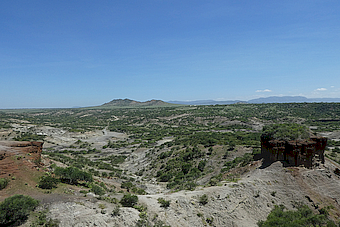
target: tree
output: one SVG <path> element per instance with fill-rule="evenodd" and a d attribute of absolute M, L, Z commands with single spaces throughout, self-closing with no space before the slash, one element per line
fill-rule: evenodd
<path fill-rule="evenodd" d="M 105 190 L 101 187 L 95 184 L 92 184 L 91 188 L 91 192 L 95 193 L 97 195 L 101 196 L 105 194 Z"/>
<path fill-rule="evenodd" d="M 43 176 L 40 178 L 39 185 L 38 183 L 39 188 L 45 189 L 49 189 L 56 188 L 58 183 L 59 183 L 59 180 L 51 176 Z"/>
<path fill-rule="evenodd" d="M 130 189 L 134 187 L 133 183 L 129 182 L 130 181 L 126 181 L 121 184 L 121 188 L 123 188 L 127 189 L 128 192 L 130 192 Z"/>
<path fill-rule="evenodd" d="M 294 123 L 287 123 L 283 124 L 276 124 L 268 125 L 263 128 L 263 132 L 262 137 L 271 140 L 271 139 L 280 140 L 297 140 L 306 139 L 310 138 L 310 131 L 308 127 L 306 126 Z"/>
<path fill-rule="evenodd" d="M 38 205 L 39 203 L 40 202 L 28 196 L 20 195 L 15 195 L 13 196 L 5 199 L 0 205 L 0 226 L 9 226 L 15 223 L 20 223 L 24 222 L 27 218 L 30 212 L 34 210 Z"/>
<path fill-rule="evenodd" d="M 136 195 L 126 194 L 125 194 L 121 200 L 120 203 L 125 207 L 132 207 L 137 204 L 138 200 L 138 197 Z"/>
<path fill-rule="evenodd" d="M 202 172 L 203 172 L 207 162 L 206 160 L 201 160 L 198 165 L 198 169 Z"/>
<path fill-rule="evenodd" d="M 75 184 L 79 182 L 77 181 L 83 181 L 92 182 L 93 180 L 93 178 L 91 174 L 80 170 L 78 168 L 72 167 L 63 168 L 61 167 L 56 167 L 55 172 L 54 170 L 55 175 L 60 177 L 61 179 L 69 181 L 69 184 Z"/>

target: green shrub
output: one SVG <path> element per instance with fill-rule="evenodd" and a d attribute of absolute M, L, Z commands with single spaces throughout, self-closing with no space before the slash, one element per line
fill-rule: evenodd
<path fill-rule="evenodd" d="M 93 180 L 93 178 L 91 174 L 80 170 L 78 168 L 72 167 L 63 168 L 61 167 L 56 167 L 54 171 L 55 175 L 58 176 L 67 183 L 71 184 L 75 184 L 79 182 L 77 181 L 83 181 L 92 182 Z"/>
<path fill-rule="evenodd" d="M 202 205 L 206 205 L 208 202 L 208 196 L 205 194 L 200 197 L 199 198 L 199 203 Z"/>
<path fill-rule="evenodd" d="M 170 202 L 172 202 L 170 200 L 166 200 L 163 198 L 158 198 L 157 200 L 159 201 L 157 202 L 161 204 L 160 207 L 167 208 L 170 206 Z"/>
<path fill-rule="evenodd" d="M 44 189 L 49 189 L 56 188 L 58 183 L 59 183 L 59 180 L 51 176 L 42 176 L 40 179 L 39 184 L 38 182 L 38 187 Z"/>
<path fill-rule="evenodd" d="M 146 212 L 147 211 L 147 207 L 144 205 L 134 205 L 134 208 L 140 212 Z"/>
<path fill-rule="evenodd" d="M 147 194 L 145 190 L 141 188 L 135 187 L 134 186 L 131 190 L 132 193 L 140 195 L 146 195 Z"/>
<path fill-rule="evenodd" d="M 297 210 L 289 210 L 285 211 L 286 208 L 282 205 L 279 206 L 275 205 L 275 207 L 268 216 L 266 221 L 260 221 L 257 223 L 259 227 L 270 227 L 274 226 L 281 227 L 288 227 L 292 226 L 296 227 L 317 226 L 336 226 L 333 221 L 328 219 L 328 215 L 321 212 L 318 214 L 313 214 L 312 210 L 306 205 L 299 206 Z"/>
<path fill-rule="evenodd" d="M 120 206 L 118 205 L 116 206 L 115 207 L 112 211 L 111 214 L 112 217 L 117 216 L 121 215 L 120 214 Z"/>
<path fill-rule="evenodd" d="M 207 162 L 206 160 L 201 160 L 198 165 L 198 169 L 202 172 L 203 172 Z"/>
<path fill-rule="evenodd" d="M 132 207 L 137 204 L 138 200 L 138 197 L 136 195 L 126 194 L 125 194 L 121 200 L 120 203 L 123 205 L 121 206 L 128 207 Z"/>
<path fill-rule="evenodd" d="M 1 190 L 7 187 L 8 184 L 10 180 L 5 178 L 0 178 L 0 190 Z"/>
<path fill-rule="evenodd" d="M 91 192 L 95 193 L 97 195 L 101 196 L 105 194 L 105 190 L 101 187 L 95 184 L 92 184 L 91 187 Z"/>
<path fill-rule="evenodd" d="M 134 184 L 128 181 L 124 181 L 126 182 L 122 182 L 121 187 L 122 188 L 124 188 L 128 190 L 129 191 L 133 186 L 134 188 Z"/>
<path fill-rule="evenodd" d="M 59 225 L 59 221 L 57 220 L 51 219 L 46 216 L 47 210 L 43 211 L 40 211 L 35 218 L 30 226 L 33 227 L 41 226 L 46 227 L 58 227 Z"/>
<path fill-rule="evenodd" d="M 206 222 L 210 225 L 214 224 L 213 223 L 213 219 L 214 221 L 213 217 L 209 217 L 211 218 L 206 218 Z"/>
<path fill-rule="evenodd" d="M 310 132 L 307 126 L 302 125 L 294 123 L 287 123 L 283 124 L 276 124 L 268 125 L 263 128 L 263 132 L 262 137 L 269 138 L 267 139 L 284 140 L 291 140 L 308 139 L 310 136 Z"/>
<path fill-rule="evenodd" d="M 15 195 L 13 196 L 5 199 L 0 205 L 0 226 L 7 226 L 11 225 L 15 223 L 20 223 L 24 222 L 27 218 L 30 212 L 34 210 L 38 205 L 39 203 L 40 202 L 28 196 L 20 195 Z"/>

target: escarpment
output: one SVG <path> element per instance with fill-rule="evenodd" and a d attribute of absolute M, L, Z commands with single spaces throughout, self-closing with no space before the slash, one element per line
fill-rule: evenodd
<path fill-rule="evenodd" d="M 12 175 L 19 171 L 19 167 L 26 166 L 30 168 L 34 168 L 40 165 L 41 155 L 43 144 L 43 142 L 37 142 L 15 141 L 0 141 L 0 178 L 7 177 Z"/>

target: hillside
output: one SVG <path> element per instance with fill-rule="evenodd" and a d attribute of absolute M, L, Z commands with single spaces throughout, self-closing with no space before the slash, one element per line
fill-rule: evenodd
<path fill-rule="evenodd" d="M 106 108 L 48 109 L 29 111 L 0 111 L 1 122 L 0 137 L 2 146 L 12 143 L 16 140 L 44 140 L 43 149 L 39 166 L 30 166 L 36 160 L 34 151 L 28 151 L 24 154 L 11 156 L 3 155 L 4 166 L 11 162 L 11 168 L 6 170 L 0 162 L 0 171 L 5 173 L 0 177 L 9 180 L 8 186 L 0 191 L 0 201 L 14 194 L 22 194 L 29 195 L 40 201 L 41 205 L 24 225 L 29 227 L 40 210 L 46 209 L 48 217 L 60 221 L 60 226 L 216 226 L 250 227 L 257 226 L 258 220 L 264 220 L 275 206 L 282 204 L 290 210 L 295 209 L 297 204 L 307 204 L 315 214 L 327 208 L 332 220 L 340 220 L 340 194 L 338 189 L 340 185 L 339 169 L 340 157 L 340 127 L 337 121 L 318 121 L 325 118 L 340 119 L 340 104 L 319 103 L 313 104 L 247 104 L 216 106 L 179 106 L 152 108 Z M 263 163 L 259 155 L 261 151 L 261 134 L 268 133 L 275 138 L 282 138 L 275 125 L 288 134 L 297 133 L 297 139 L 306 130 L 328 138 L 324 162 L 312 168 L 301 166 L 290 166 L 284 161 L 279 161 L 269 164 Z M 57 185 L 49 189 L 40 188 L 41 179 L 49 179 L 58 179 Z M 138 201 L 128 207 L 122 198 L 130 196 Z M 78 181 L 72 179 L 84 173 L 93 177 L 93 181 L 83 178 Z M 286 123 L 296 122 L 298 128 L 285 128 Z"/>
<path fill-rule="evenodd" d="M 136 101 L 128 99 L 115 99 L 111 101 L 100 106 L 103 107 L 143 107 L 162 106 L 168 106 L 172 105 L 172 104 L 164 102 L 165 101 L 159 100 L 151 100 L 143 102 Z"/>
<path fill-rule="evenodd" d="M 264 220 L 275 205 L 282 204 L 292 210 L 296 204 L 301 203 L 307 204 L 312 207 L 320 207 L 332 206 L 331 215 L 336 217 L 340 216 L 340 208 L 338 202 L 340 198 L 339 188 L 340 184 L 339 176 L 333 174 L 334 165 L 327 160 L 325 167 L 313 170 L 296 167 L 292 168 L 286 168 L 279 162 L 274 163 L 270 166 L 263 169 L 259 163 L 249 167 L 250 171 L 241 178 L 237 183 L 231 182 L 221 182 L 220 186 L 205 187 L 192 191 L 182 191 L 171 193 L 160 193 L 138 196 L 140 203 L 147 208 L 148 221 L 151 226 L 162 222 L 169 226 L 178 227 L 198 227 L 209 226 L 234 227 L 255 227 L 258 220 Z M 52 204 L 50 210 L 52 218 L 57 218 L 62 220 L 61 226 L 118 226 L 122 227 L 129 226 L 137 226 L 136 224 L 141 218 L 140 212 L 132 208 L 120 207 L 120 215 L 110 216 L 116 205 L 101 201 L 90 202 L 83 199 L 79 199 L 73 202 L 61 202 Z M 158 201 L 159 197 L 169 201 L 171 205 L 167 208 L 162 208 Z M 200 198 L 204 195 L 208 195 L 208 200 L 206 204 L 200 204 Z M 105 214 L 101 213 L 100 204 L 105 204 Z"/>

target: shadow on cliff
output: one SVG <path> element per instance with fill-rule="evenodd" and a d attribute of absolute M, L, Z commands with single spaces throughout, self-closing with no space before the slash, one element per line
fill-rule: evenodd
<path fill-rule="evenodd" d="M 259 169 L 264 169 L 268 167 L 275 162 L 269 161 L 268 161 L 264 159 L 261 166 L 260 165 Z M 274 161 L 277 162 L 281 162 L 283 167 L 288 167 L 293 166 L 295 165 L 292 165 L 285 161 Z"/>
<path fill-rule="evenodd" d="M 265 158 L 264 158 L 262 154 L 258 154 L 254 155 L 254 161 L 257 161 L 262 160 L 262 165 L 258 168 L 260 169 L 264 169 L 268 167 L 273 163 L 274 163 L 274 162 Z M 291 164 L 286 161 L 274 161 L 277 162 L 281 162 L 283 167 L 288 167 L 295 166 Z"/>

